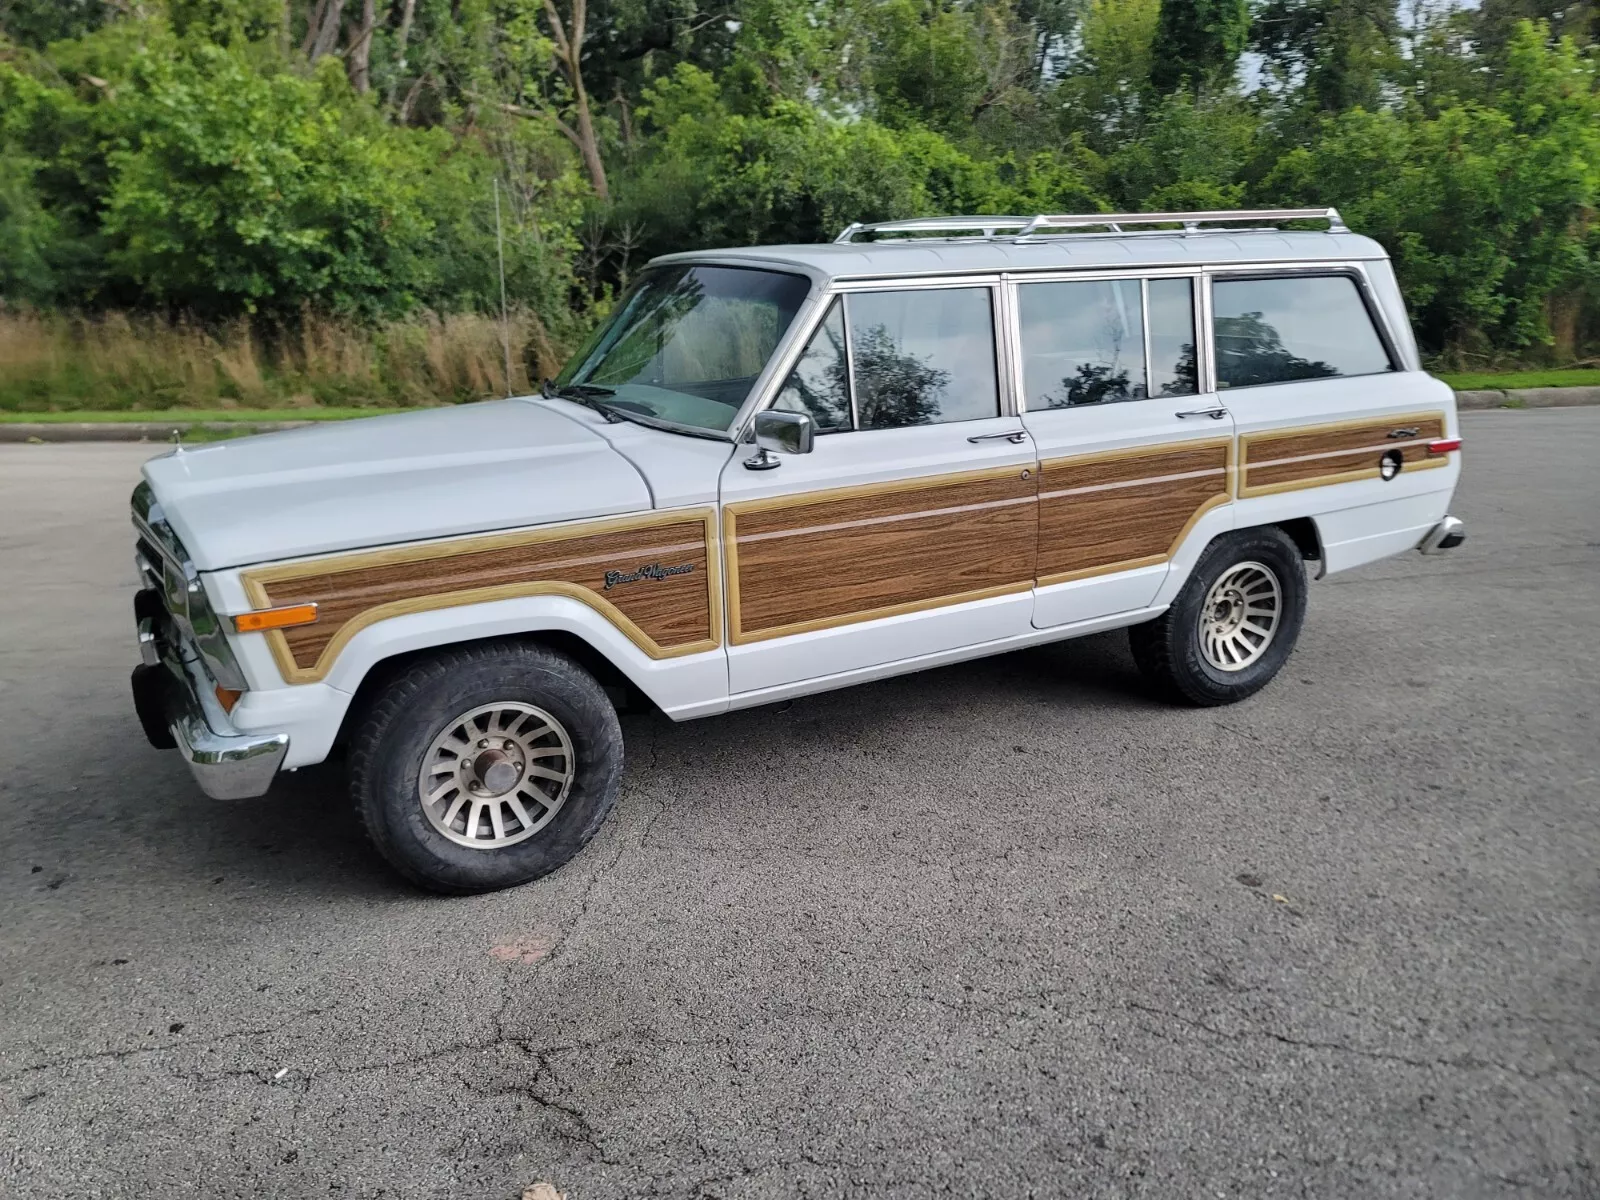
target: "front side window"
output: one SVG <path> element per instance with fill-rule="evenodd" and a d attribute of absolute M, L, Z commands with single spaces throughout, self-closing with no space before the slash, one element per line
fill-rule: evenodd
<path fill-rule="evenodd" d="M 1023 284 L 1017 288 L 1026 406 L 1029 411 L 1086 406 L 1145 399 L 1151 395 L 1174 396 L 1195 394 L 1197 387 L 1192 280 L 1184 278 L 1069 281 Z"/>
<path fill-rule="evenodd" d="M 849 393 L 848 362 L 845 347 L 845 331 L 842 300 L 834 299 L 827 315 L 810 340 L 773 405 L 776 409 L 809 414 L 818 433 L 846 430 L 852 427 Z"/>
<path fill-rule="evenodd" d="M 1346 275 L 1215 280 L 1213 291 L 1217 385 L 1223 388 L 1385 372 L 1394 369 L 1354 280 Z"/>
<path fill-rule="evenodd" d="M 857 293 L 850 296 L 847 303 L 857 415 L 860 429 L 879 429 L 993 418 L 999 415 L 991 294 L 989 288 L 950 288 Z"/>
<path fill-rule="evenodd" d="M 818 432 L 883 429 L 994 418 L 999 412 L 991 288 L 969 287 L 850 293 L 834 301 L 773 404 L 775 408 L 810 414 Z"/>
<path fill-rule="evenodd" d="M 607 406 L 693 429 L 726 432 L 761 371 L 783 337 L 810 289 L 803 276 L 766 270 L 682 264 L 648 270 L 618 306 L 616 313 L 569 363 L 555 382 L 558 387 L 579 386 L 603 395 Z"/>

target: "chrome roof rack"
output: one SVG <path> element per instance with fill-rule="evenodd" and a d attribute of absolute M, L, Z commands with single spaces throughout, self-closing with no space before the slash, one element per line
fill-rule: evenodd
<path fill-rule="evenodd" d="M 1197 234 L 1230 231 L 1202 226 L 1251 224 L 1260 222 L 1302 220 L 1326 220 L 1329 233 L 1349 232 L 1336 207 L 1317 208 L 1236 210 L 1147 213 L 1104 213 L 1021 216 L 957 216 L 918 218 L 872 223 L 852 223 L 834 239 L 836 244 L 848 244 L 863 234 L 916 234 L 973 235 L 985 238 L 1008 236 L 1019 239 L 1053 231 L 1104 230 L 1116 235 L 1124 232 Z M 1182 231 L 1143 229 L 1128 231 L 1125 226 L 1180 225 Z"/>

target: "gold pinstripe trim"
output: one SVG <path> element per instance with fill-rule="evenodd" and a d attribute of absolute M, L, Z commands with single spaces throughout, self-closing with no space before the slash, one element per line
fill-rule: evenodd
<path fill-rule="evenodd" d="M 1013 478 L 1025 470 L 1038 473 L 1038 462 L 1025 462 L 1007 466 L 932 475 L 735 502 L 723 506 L 723 541 L 726 557 L 728 636 L 729 645 L 741 645 L 785 636 L 863 622 L 1028 591 L 1034 586 L 1031 578 L 1016 583 L 784 625 L 751 633 L 743 633 L 740 597 L 737 524 L 739 515 L 788 508 L 800 508 L 821 503 L 1002 478 Z M 926 516 L 939 510 L 913 515 Z"/>
<path fill-rule="evenodd" d="M 390 618 L 449 607 L 544 595 L 564 596 L 589 606 L 610 622 L 651 659 L 665 659 L 714 650 L 722 644 L 722 598 L 721 557 L 717 541 L 717 514 L 715 508 L 693 507 L 627 517 L 573 523 L 524 532 L 477 536 L 258 568 L 241 573 L 241 583 L 253 608 L 271 607 L 267 588 L 275 584 L 375 567 L 427 561 L 483 551 L 540 544 L 602 534 L 663 527 L 696 518 L 703 522 L 708 596 L 709 638 L 664 648 L 607 599 L 588 588 L 563 581 L 540 580 L 430 594 L 373 606 L 344 623 L 311 667 L 299 667 L 281 630 L 264 633 L 273 657 L 286 683 L 307 683 L 321 681 L 350 640 L 367 627 Z"/>
<path fill-rule="evenodd" d="M 1448 417 L 1442 409 L 1433 411 L 1384 414 L 1364 418 L 1317 424 L 1278 427 L 1239 435 L 1239 469 L 1237 473 L 1235 495 L 1242 499 L 1381 477 L 1378 465 L 1268 484 L 1247 486 L 1251 449 L 1274 441 L 1311 434 L 1342 432 L 1346 430 L 1433 420 L 1440 421 L 1441 436 L 1448 436 Z M 1405 464 L 1402 473 L 1448 466 L 1448 456 L 1430 457 Z M 1396 448 L 1397 443 L 1386 439 L 1368 446 L 1354 447 L 1347 451 L 1328 453 L 1332 457 Z M 1253 465 L 1264 467 L 1273 464 L 1275 460 L 1267 459 Z M 1417 439 L 1404 444 L 1414 444 L 1430 439 Z"/>
<path fill-rule="evenodd" d="M 1048 459 L 1041 462 L 1041 468 L 1118 460 L 1186 451 L 1222 448 L 1226 450 L 1226 462 L 1219 485 L 1221 490 L 1198 507 L 1180 530 L 1164 553 L 1038 577 L 1036 586 L 1042 587 L 1157 565 L 1169 561 L 1202 518 L 1211 511 L 1231 502 L 1237 468 L 1237 438 L 1226 436 L 1150 444 L 1110 451 Z M 1166 476 L 1159 475 L 1128 484 L 1134 486 L 1160 481 Z"/>

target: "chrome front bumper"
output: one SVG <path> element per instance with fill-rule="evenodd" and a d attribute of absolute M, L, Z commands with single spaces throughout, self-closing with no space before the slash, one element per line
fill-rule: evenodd
<path fill-rule="evenodd" d="M 193 649 L 171 643 L 169 628 L 144 592 L 135 601 L 142 661 L 132 674 L 135 707 L 149 741 L 158 748 L 178 748 L 202 790 L 211 798 L 225 800 L 258 797 L 268 790 L 288 751 L 289 735 L 242 733 L 229 720 Z"/>
<path fill-rule="evenodd" d="M 1455 548 L 1464 542 L 1466 536 L 1464 522 L 1452 516 L 1446 516 L 1430 530 L 1418 547 L 1421 553 L 1426 554 L 1440 553 Z"/>

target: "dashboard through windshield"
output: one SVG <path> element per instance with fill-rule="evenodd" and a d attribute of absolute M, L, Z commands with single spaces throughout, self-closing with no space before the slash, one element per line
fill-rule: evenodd
<path fill-rule="evenodd" d="M 612 315 L 555 380 L 555 387 L 601 401 L 605 408 L 695 430 L 725 434 L 756 380 L 787 331 L 809 291 L 809 281 L 801 275 L 751 268 L 701 265 L 673 265 L 646 270 Z"/>

